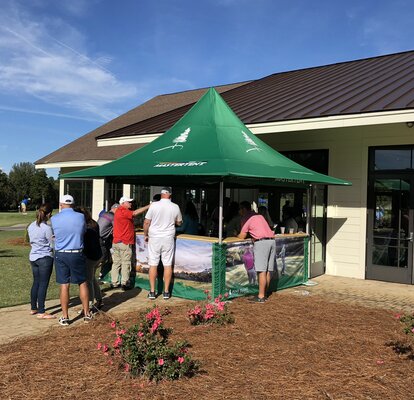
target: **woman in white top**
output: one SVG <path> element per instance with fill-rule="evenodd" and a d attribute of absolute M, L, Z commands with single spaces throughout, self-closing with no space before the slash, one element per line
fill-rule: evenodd
<path fill-rule="evenodd" d="M 28 226 L 28 231 L 31 247 L 31 251 L 29 257 L 32 269 L 33 277 L 33 282 L 31 290 L 31 308 L 30 315 L 36 315 L 40 319 L 50 319 L 56 317 L 45 312 L 45 303 L 46 295 L 53 267 L 53 261 L 52 238 L 53 235 L 51 227 L 47 223 L 52 214 L 52 207 L 48 204 L 42 204 L 37 212 L 36 220 Z"/>

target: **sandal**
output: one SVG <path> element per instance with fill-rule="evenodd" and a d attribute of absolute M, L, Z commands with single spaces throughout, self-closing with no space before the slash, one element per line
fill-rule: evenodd
<path fill-rule="evenodd" d="M 39 312 L 36 310 L 31 310 L 30 313 L 30 315 L 35 315 Z"/>
<path fill-rule="evenodd" d="M 37 317 L 39 319 L 55 319 L 56 317 L 56 316 L 51 314 L 45 313 L 41 314 L 38 314 Z"/>

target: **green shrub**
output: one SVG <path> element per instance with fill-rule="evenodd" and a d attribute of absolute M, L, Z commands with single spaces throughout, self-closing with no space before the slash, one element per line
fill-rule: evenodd
<path fill-rule="evenodd" d="M 223 295 L 219 295 L 213 302 L 209 302 L 211 299 L 207 290 L 205 291 L 207 299 L 202 303 L 197 305 L 186 313 L 191 325 L 212 324 L 218 324 L 223 325 L 229 323 L 234 323 L 234 317 L 229 310 L 228 305 L 223 299 Z M 228 295 L 224 295 L 224 299 L 228 297 Z"/>
<path fill-rule="evenodd" d="M 134 377 L 143 376 L 151 380 L 159 381 L 164 379 L 175 380 L 184 377 L 191 377 L 199 370 L 199 363 L 193 360 L 188 353 L 189 344 L 185 341 L 179 341 L 172 345 L 169 344 L 169 337 L 172 332 L 172 328 L 165 328 L 162 317 L 171 311 L 165 310 L 163 314 L 156 305 L 153 309 L 149 309 L 139 315 L 138 323 L 126 329 L 121 328 L 116 321 L 111 322 L 111 327 L 115 329 L 115 334 L 116 338 L 113 344 L 109 345 L 98 343 L 98 349 L 102 351 L 104 355 L 111 357 L 110 364 L 117 364 L 119 368 Z"/>

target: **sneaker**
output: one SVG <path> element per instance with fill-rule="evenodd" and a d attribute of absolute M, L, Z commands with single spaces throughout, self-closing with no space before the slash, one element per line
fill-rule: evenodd
<path fill-rule="evenodd" d="M 169 292 L 163 292 L 163 299 L 166 300 L 170 299 L 171 295 Z"/>
<path fill-rule="evenodd" d="M 69 322 L 69 318 L 66 318 L 62 316 L 63 317 L 60 317 L 58 321 L 60 325 L 65 326 L 69 326 L 70 320 Z"/>
<path fill-rule="evenodd" d="M 156 295 L 155 292 L 150 291 L 148 294 L 148 299 L 154 300 L 156 299 Z"/>
<path fill-rule="evenodd" d="M 83 319 L 84 323 L 88 323 L 92 321 L 93 317 L 93 314 L 90 312 L 89 314 L 85 314 L 84 318 Z"/>
<path fill-rule="evenodd" d="M 131 289 L 132 288 L 128 285 L 122 285 L 121 287 L 123 291 L 127 291 Z"/>
<path fill-rule="evenodd" d="M 93 307 L 97 309 L 97 310 L 101 310 L 104 305 L 104 304 L 103 300 L 98 300 Z"/>
<path fill-rule="evenodd" d="M 265 303 L 266 299 L 265 297 L 259 298 L 261 297 L 255 296 L 249 299 L 250 302 L 259 303 Z"/>

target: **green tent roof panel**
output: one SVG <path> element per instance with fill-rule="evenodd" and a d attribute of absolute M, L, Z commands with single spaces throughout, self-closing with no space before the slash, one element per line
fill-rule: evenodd
<path fill-rule="evenodd" d="M 139 149 L 112 162 L 100 166 L 62 175 L 62 179 L 93 177 L 106 177 L 111 181 L 132 182 L 155 185 L 167 183 L 172 184 L 198 183 L 213 184 L 223 180 L 228 186 L 247 185 L 280 185 L 318 183 L 340 185 L 350 185 L 349 182 L 318 173 L 299 165 L 279 153 L 262 141 L 249 130 L 235 114 L 215 90 L 211 88 L 205 94 L 174 126 L 150 143 Z M 189 177 L 184 182 L 182 177 Z"/>

